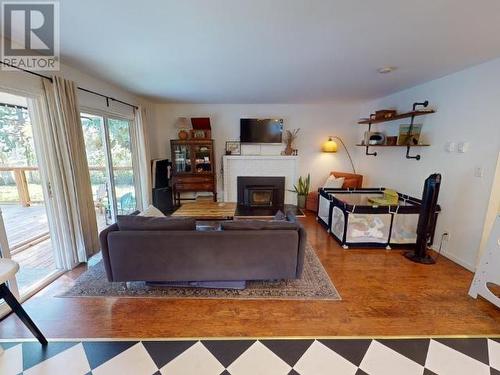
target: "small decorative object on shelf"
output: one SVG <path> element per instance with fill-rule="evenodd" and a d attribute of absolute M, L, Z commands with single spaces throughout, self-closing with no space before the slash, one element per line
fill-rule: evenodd
<path fill-rule="evenodd" d="M 375 112 L 374 117 L 377 120 L 385 120 L 389 119 L 393 117 L 397 114 L 397 110 L 385 109 L 383 110 L 379 110 Z"/>
<path fill-rule="evenodd" d="M 196 139 L 210 139 L 206 137 L 208 136 L 207 135 L 205 130 L 191 130 L 191 138 Z"/>
<path fill-rule="evenodd" d="M 191 118 L 192 129 L 191 132 L 191 138 L 198 139 L 211 139 L 211 129 L 210 118 L 206 117 L 203 117 L 199 118 Z"/>
<path fill-rule="evenodd" d="M 226 155 L 241 155 L 241 145 L 239 141 L 226 141 Z"/>
<path fill-rule="evenodd" d="M 364 144 L 369 145 L 381 145 L 385 144 L 385 134 L 381 132 L 367 132 L 369 131 L 365 132 L 364 140 Z"/>
<path fill-rule="evenodd" d="M 307 178 L 304 179 L 302 176 L 299 177 L 298 184 L 294 186 L 294 190 L 289 190 L 296 193 L 297 195 L 297 207 L 302 209 L 306 207 L 305 206 L 306 200 L 310 190 L 310 174 L 308 174 Z"/>
<path fill-rule="evenodd" d="M 386 139 L 386 145 L 389 146 L 393 146 L 397 145 L 398 136 L 387 136 Z"/>
<path fill-rule="evenodd" d="M 189 138 L 189 134 L 188 129 L 190 128 L 188 120 L 186 117 L 179 117 L 176 121 L 175 126 L 178 130 L 179 128 L 178 134 L 178 138 L 182 140 L 185 140 Z"/>
<path fill-rule="evenodd" d="M 415 124 L 411 125 L 400 125 L 399 132 L 397 143 L 399 145 L 418 145 L 422 128 L 422 124 Z"/>
<path fill-rule="evenodd" d="M 284 153 L 286 155 L 293 155 L 293 144 L 297 137 L 300 130 L 300 128 L 289 131 L 291 130 L 286 130 L 285 134 L 285 138 L 284 140 L 286 144 L 286 147 Z"/>

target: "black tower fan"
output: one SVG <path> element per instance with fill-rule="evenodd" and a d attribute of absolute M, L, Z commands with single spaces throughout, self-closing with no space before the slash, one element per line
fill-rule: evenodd
<path fill-rule="evenodd" d="M 415 250 L 405 253 L 405 257 L 415 262 L 425 264 L 434 264 L 435 260 L 427 253 L 427 247 L 432 244 L 437 214 L 437 204 L 441 180 L 441 174 L 436 173 L 429 176 L 425 181 L 420 212 L 417 227 L 417 238 Z"/>

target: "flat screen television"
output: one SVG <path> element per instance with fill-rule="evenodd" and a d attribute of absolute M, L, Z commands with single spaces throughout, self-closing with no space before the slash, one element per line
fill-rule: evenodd
<path fill-rule="evenodd" d="M 283 123 L 283 119 L 256 119 L 242 118 L 240 121 L 240 143 L 261 143 L 280 144 L 282 143 Z"/>

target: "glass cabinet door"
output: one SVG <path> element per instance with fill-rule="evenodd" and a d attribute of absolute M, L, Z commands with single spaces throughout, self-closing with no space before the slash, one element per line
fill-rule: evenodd
<path fill-rule="evenodd" d="M 196 173 L 212 173 L 211 147 L 208 145 L 195 145 L 194 148 L 195 170 Z"/>
<path fill-rule="evenodd" d="M 175 168 L 175 172 L 180 173 L 191 173 L 191 158 L 190 145 L 185 145 L 179 144 L 174 146 L 174 163 L 173 168 Z"/>

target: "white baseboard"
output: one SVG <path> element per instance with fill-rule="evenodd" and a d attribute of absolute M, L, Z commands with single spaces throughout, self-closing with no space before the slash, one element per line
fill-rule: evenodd
<path fill-rule="evenodd" d="M 472 272 L 476 272 L 475 271 L 476 266 L 464 261 L 452 254 L 442 249 L 441 254 L 441 255 L 458 264 L 463 267 Z M 434 247 L 436 246 L 431 246 L 431 247 L 436 253 L 438 252 L 438 248 Z"/>

